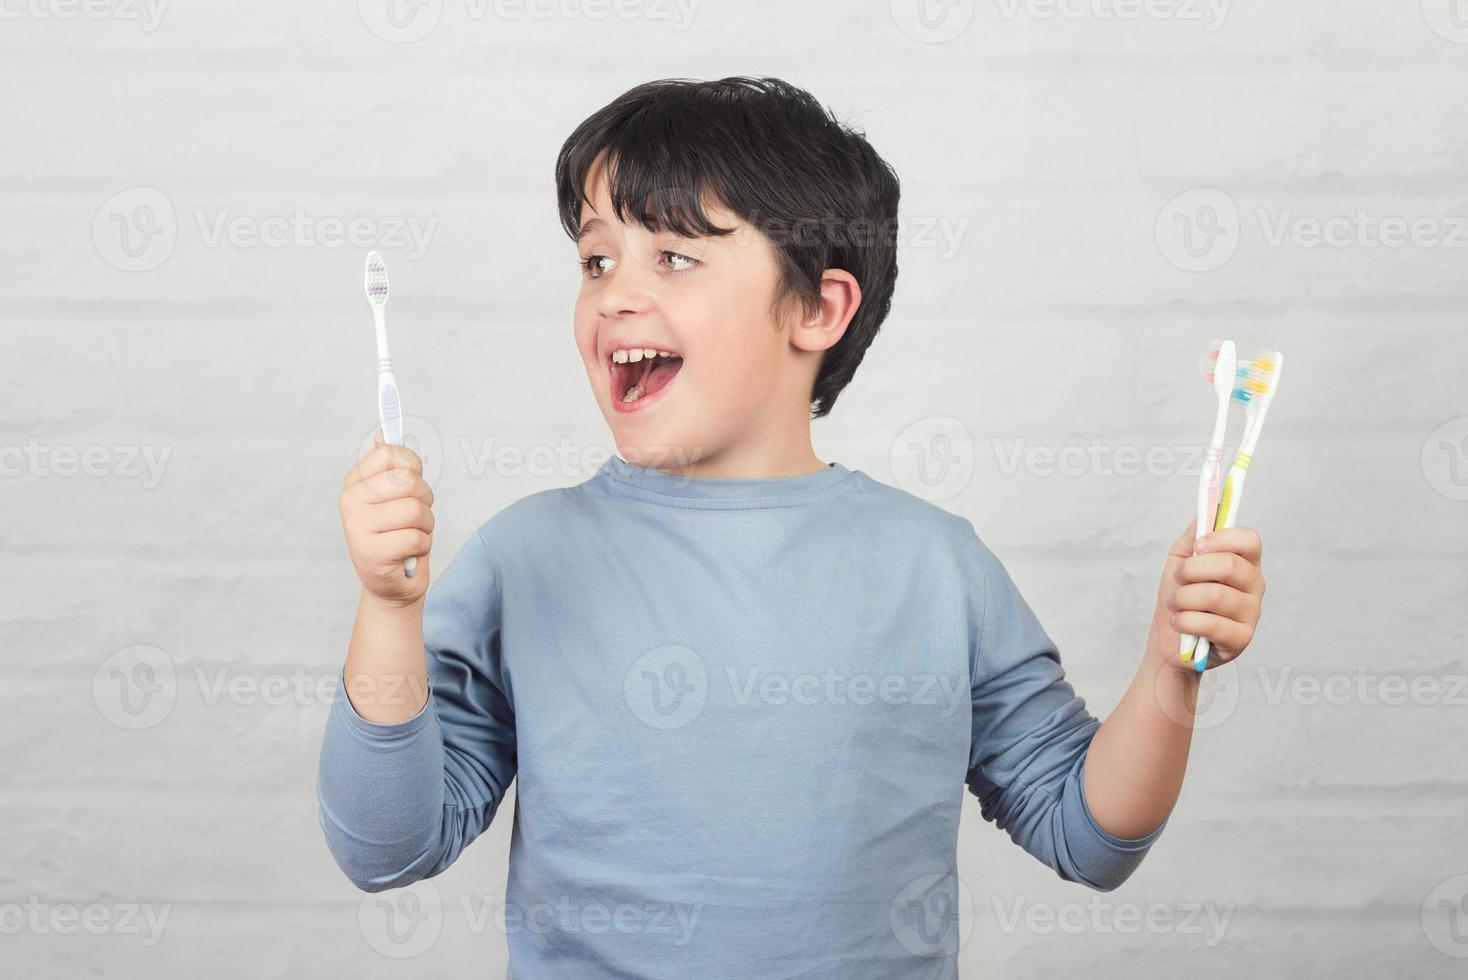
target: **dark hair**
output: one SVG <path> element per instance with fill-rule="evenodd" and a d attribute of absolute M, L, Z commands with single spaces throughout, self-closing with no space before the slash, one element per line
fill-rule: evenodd
<path fill-rule="evenodd" d="M 789 298 L 806 317 L 817 310 L 822 271 L 834 267 L 851 273 L 862 290 L 862 301 L 841 339 L 824 353 L 811 395 L 813 418 L 825 416 L 854 374 L 889 311 L 897 274 L 895 235 L 900 188 L 897 175 L 859 132 L 841 123 L 807 92 L 777 78 L 732 77 L 714 81 L 663 79 L 636 86 L 588 118 L 568 137 L 557 158 L 555 174 L 561 223 L 573 240 L 579 230 L 581 203 L 588 200 L 587 178 L 604 153 L 612 205 L 618 219 L 688 237 L 724 236 L 733 230 L 713 225 L 703 209 L 710 199 L 767 235 L 779 256 L 780 280 L 773 313 L 778 323 Z"/>

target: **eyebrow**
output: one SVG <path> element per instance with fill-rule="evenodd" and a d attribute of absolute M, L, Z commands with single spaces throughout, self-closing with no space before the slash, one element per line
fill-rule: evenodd
<path fill-rule="evenodd" d="M 579 229 L 576 239 L 578 245 L 588 236 L 604 227 L 605 223 L 602 218 L 592 218 L 584 224 Z"/>
<path fill-rule="evenodd" d="M 577 231 L 576 242 L 578 246 L 589 236 L 607 227 L 606 223 L 602 218 L 594 217 L 584 223 Z M 702 237 L 695 234 L 691 236 L 679 236 L 691 241 Z"/>

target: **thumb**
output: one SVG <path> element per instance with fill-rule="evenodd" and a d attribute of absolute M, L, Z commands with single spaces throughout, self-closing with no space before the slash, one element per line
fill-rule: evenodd
<path fill-rule="evenodd" d="M 1187 529 L 1171 546 L 1169 552 L 1170 557 L 1182 559 L 1190 557 L 1194 554 L 1194 548 L 1197 522 L 1196 517 L 1190 524 Z"/>
<path fill-rule="evenodd" d="M 375 447 L 383 445 L 384 441 L 383 434 L 380 427 L 374 432 L 373 441 L 374 448 Z"/>

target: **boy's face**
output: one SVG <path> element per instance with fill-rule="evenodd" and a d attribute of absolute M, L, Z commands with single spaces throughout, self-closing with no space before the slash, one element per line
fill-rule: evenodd
<path fill-rule="evenodd" d="M 596 398 L 623 456 L 634 463 L 679 471 L 738 447 L 781 436 L 793 425 L 808 425 L 810 394 L 821 352 L 801 349 L 771 319 L 779 279 L 777 256 L 769 240 L 730 212 L 711 205 L 705 209 L 712 223 L 737 230 L 726 237 L 686 238 L 621 222 L 612 210 L 604 169 L 596 168 L 588 181 L 590 206 L 583 204 L 580 219 L 581 284 L 574 315 L 576 341 Z M 630 346 L 671 353 L 626 363 L 614 363 L 613 351 Z"/>

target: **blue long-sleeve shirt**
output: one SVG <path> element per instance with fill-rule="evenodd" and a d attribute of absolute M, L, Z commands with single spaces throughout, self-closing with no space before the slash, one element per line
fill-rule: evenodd
<path fill-rule="evenodd" d="M 1097 825 L 1081 794 L 1086 750 L 1099 723 L 1066 681 L 1056 649 L 1004 569 L 966 520 L 836 462 L 815 473 L 783 478 L 686 478 L 612 457 L 585 483 L 525 496 L 484 523 L 437 577 L 425 600 L 424 631 L 431 697 L 416 717 L 390 726 L 363 720 L 340 688 L 327 722 L 318 775 L 321 821 L 333 857 L 358 888 L 378 892 L 439 874 L 490 824 L 512 780 L 518 781 L 503 921 L 516 980 L 734 978 L 954 978 L 958 940 L 956 844 L 964 784 L 979 798 L 982 814 L 1065 879 L 1108 891 L 1126 879 L 1163 828 L 1135 841 L 1116 838 Z"/>

